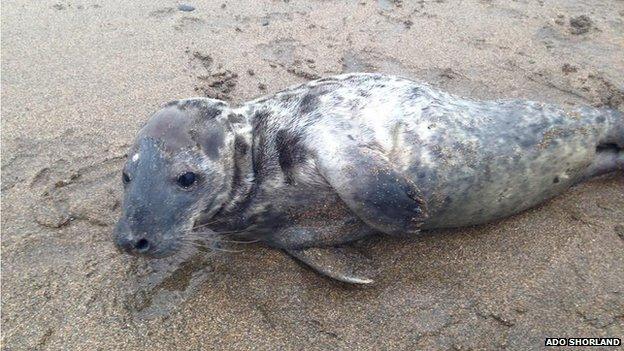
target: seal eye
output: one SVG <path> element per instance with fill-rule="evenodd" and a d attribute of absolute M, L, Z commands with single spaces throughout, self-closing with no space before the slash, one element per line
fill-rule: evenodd
<path fill-rule="evenodd" d="M 131 180 L 127 173 L 126 172 L 122 172 L 122 180 L 124 184 L 126 184 L 130 182 Z"/>
<path fill-rule="evenodd" d="M 187 188 L 191 186 L 196 180 L 196 176 L 195 173 L 191 172 L 186 172 L 178 177 L 177 182 L 181 187 Z"/>

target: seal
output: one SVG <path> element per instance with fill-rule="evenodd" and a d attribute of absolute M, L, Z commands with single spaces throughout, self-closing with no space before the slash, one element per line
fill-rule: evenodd
<path fill-rule="evenodd" d="M 368 283 L 373 281 L 358 273 L 342 250 L 334 247 L 381 232 L 390 235 L 414 235 L 421 230 L 475 225 L 518 213 L 558 194 L 578 182 L 600 174 L 624 169 L 624 119 L 620 111 L 583 106 L 569 109 L 543 103 L 520 100 L 479 101 L 458 97 L 405 78 L 375 74 L 357 73 L 319 79 L 233 107 L 224 102 L 204 97 L 173 101 L 152 116 L 136 137 L 122 174 L 124 189 L 123 211 L 115 233 L 117 246 L 130 253 L 151 257 L 168 256 L 208 236 L 232 235 L 254 239 L 285 251 L 324 275 L 349 283 Z"/>

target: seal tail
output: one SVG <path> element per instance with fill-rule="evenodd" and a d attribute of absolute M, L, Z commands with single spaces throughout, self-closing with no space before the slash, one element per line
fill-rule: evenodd
<path fill-rule="evenodd" d="M 602 145 L 610 145 L 617 148 L 621 151 L 624 150 L 624 115 L 621 111 L 614 109 L 608 109 L 606 110 L 601 110 L 604 112 L 608 127 L 607 128 L 607 133 L 605 137 L 601 142 L 599 146 Z"/>
<path fill-rule="evenodd" d="M 600 141 L 596 148 L 596 155 L 594 160 L 588 169 L 587 176 L 591 177 L 619 170 L 624 172 L 624 116 L 622 112 L 614 109 L 608 109 L 606 110 L 599 110 L 600 114 L 596 120 L 598 121 L 603 120 L 606 124 L 606 132 L 604 136 Z"/>
<path fill-rule="evenodd" d="M 613 144 L 608 144 L 604 145 L 599 145 L 596 150 L 597 150 L 596 155 L 592 163 L 587 170 L 587 178 L 589 178 L 619 170 L 624 172 L 624 149 L 619 148 Z"/>

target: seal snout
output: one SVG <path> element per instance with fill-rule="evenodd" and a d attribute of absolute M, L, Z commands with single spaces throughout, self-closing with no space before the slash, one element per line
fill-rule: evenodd
<path fill-rule="evenodd" d="M 145 238 L 131 239 L 127 237 L 123 236 L 117 236 L 116 243 L 117 247 L 124 251 L 132 254 L 136 253 L 137 254 L 144 254 L 148 253 L 152 245 L 149 240 Z"/>
<path fill-rule="evenodd" d="M 115 233 L 115 245 L 122 251 L 130 254 L 141 255 L 149 255 L 155 246 L 153 242 L 145 235 L 134 235 L 129 228 L 126 222 L 122 220 L 118 224 Z"/>

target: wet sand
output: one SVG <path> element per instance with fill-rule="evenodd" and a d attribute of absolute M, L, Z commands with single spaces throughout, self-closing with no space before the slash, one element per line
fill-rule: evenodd
<path fill-rule="evenodd" d="M 110 237 L 121 203 L 120 169 L 133 136 L 151 113 L 168 100 L 200 95 L 223 98 L 234 104 L 317 77 L 349 71 L 379 71 L 423 80 L 456 94 L 478 98 L 524 98 L 571 105 L 580 103 L 623 108 L 624 92 L 624 2 L 620 1 L 367 1 L 259 1 L 243 5 L 233 1 L 193 2 L 194 12 L 180 11 L 175 2 L 77 1 L 2 2 L 2 207 L 1 223 L 2 273 L 1 350 L 218 349 L 264 350 L 387 349 L 534 349 L 543 345 L 545 336 L 624 336 L 624 175 L 614 174 L 587 182 L 540 206 L 503 221 L 473 228 L 429 232 L 414 240 L 374 239 L 356 244 L 381 271 L 374 287 L 354 287 L 326 280 L 280 253 L 255 244 L 239 247 L 240 253 L 194 256 L 147 262 L 116 253 Z"/>

